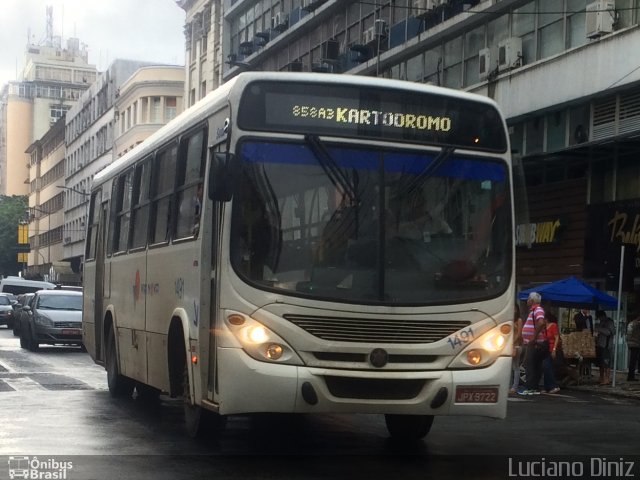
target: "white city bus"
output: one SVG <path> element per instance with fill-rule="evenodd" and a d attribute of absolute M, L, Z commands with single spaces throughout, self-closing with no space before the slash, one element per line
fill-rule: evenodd
<path fill-rule="evenodd" d="M 259 72 L 241 74 L 212 93 L 95 176 L 91 194 L 84 274 L 84 343 L 96 362 L 106 367 L 109 390 L 115 395 L 161 391 L 185 398 L 185 419 L 189 433 L 219 432 L 227 415 L 257 412 L 330 412 L 383 414 L 392 437 L 420 438 L 428 433 L 435 415 L 505 416 L 511 357 L 512 316 L 514 300 L 514 259 L 510 152 L 505 123 L 494 102 L 481 96 L 407 82 L 343 75 Z"/>

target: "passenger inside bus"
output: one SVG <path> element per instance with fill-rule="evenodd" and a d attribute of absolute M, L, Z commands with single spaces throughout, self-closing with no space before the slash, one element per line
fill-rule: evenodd
<path fill-rule="evenodd" d="M 421 189 L 416 189 L 400 203 L 401 207 L 399 214 L 398 233 L 398 237 L 406 239 L 429 242 L 433 236 L 446 235 L 450 235 L 454 232 L 444 218 L 443 204 L 439 203 L 430 208 L 427 204 L 424 194 Z"/>
<path fill-rule="evenodd" d="M 196 187 L 191 187 L 182 192 L 183 197 L 180 202 L 176 230 L 176 238 L 182 238 L 187 237 L 192 235 L 197 236 L 199 232 L 200 222 L 200 214 L 203 190 L 203 184 L 199 183 Z"/>

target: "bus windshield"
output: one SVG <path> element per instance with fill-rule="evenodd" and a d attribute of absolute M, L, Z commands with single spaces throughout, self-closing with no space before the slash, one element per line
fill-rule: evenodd
<path fill-rule="evenodd" d="M 497 157 L 461 156 L 451 147 L 431 151 L 401 150 L 323 143 L 316 137 L 307 135 L 305 143 L 245 140 L 238 148 L 239 176 L 233 206 L 231 253 L 233 269 L 247 282 L 259 288 L 294 295 L 342 302 L 390 305 L 427 305 L 476 301 L 500 295 L 509 285 L 511 273 L 511 218 L 507 164 Z"/>

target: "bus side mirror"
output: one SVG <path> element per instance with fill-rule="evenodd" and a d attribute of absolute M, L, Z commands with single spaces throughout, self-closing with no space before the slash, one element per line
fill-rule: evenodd
<path fill-rule="evenodd" d="M 233 188 L 232 167 L 234 160 L 234 155 L 230 153 L 215 152 L 211 157 L 211 164 L 209 172 L 208 185 L 208 195 L 210 200 L 217 201 L 226 202 L 231 200 Z"/>

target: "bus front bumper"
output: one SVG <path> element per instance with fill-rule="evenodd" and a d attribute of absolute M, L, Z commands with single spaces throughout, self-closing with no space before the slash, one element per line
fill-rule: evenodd
<path fill-rule="evenodd" d="M 505 418 L 512 358 L 500 357 L 490 366 L 473 370 L 408 371 L 368 370 L 344 370 L 275 364 L 257 361 L 246 354 L 243 350 L 235 348 L 218 348 L 218 359 L 219 413 L 224 415 L 259 412 L 302 413 L 352 413 L 438 415 L 476 415 L 497 418 Z"/>

